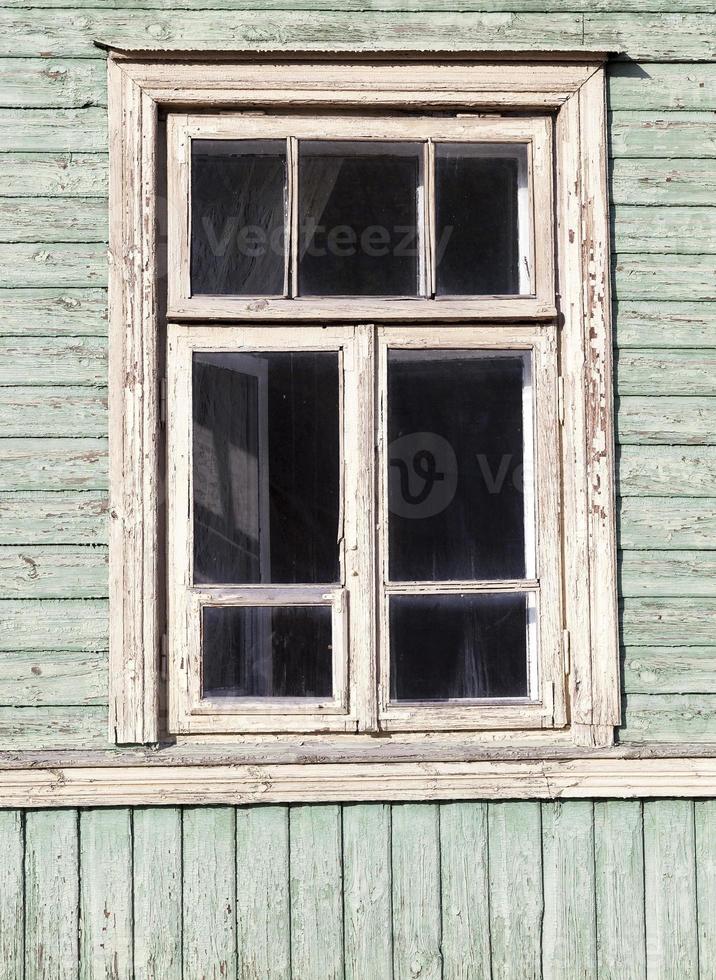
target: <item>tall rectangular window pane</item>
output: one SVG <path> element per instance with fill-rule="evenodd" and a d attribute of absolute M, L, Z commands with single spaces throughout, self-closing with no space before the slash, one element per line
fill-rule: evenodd
<path fill-rule="evenodd" d="M 456 350 L 394 350 L 388 351 L 388 474 L 389 574 L 392 581 L 438 581 L 524 578 L 532 559 L 525 520 L 531 492 L 531 431 L 525 432 L 524 421 L 530 410 L 529 355 L 515 352 Z"/>
<path fill-rule="evenodd" d="M 339 355 L 335 352 L 292 352 L 248 353 L 221 352 L 193 354 L 193 445 L 194 581 L 198 584 L 293 584 L 334 583 L 339 581 L 340 495 L 340 438 Z"/>
<path fill-rule="evenodd" d="M 530 292 L 527 202 L 527 146 L 441 143 L 436 146 L 436 291 L 438 296 L 461 295 L 508 295 Z"/>
<path fill-rule="evenodd" d="M 236 295 L 283 295 L 285 278 L 287 183 L 286 144 L 281 140 L 193 140 L 191 167 L 191 288 L 193 294 Z"/>
<path fill-rule="evenodd" d="M 331 295 L 416 296 L 419 290 L 420 246 L 419 212 L 418 203 L 421 184 L 422 150 L 419 144 L 403 143 L 306 141 L 299 144 L 299 222 L 298 267 L 299 294 L 306 296 Z"/>

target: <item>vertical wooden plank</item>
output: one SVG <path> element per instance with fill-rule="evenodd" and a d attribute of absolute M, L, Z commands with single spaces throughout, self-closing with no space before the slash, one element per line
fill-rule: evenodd
<path fill-rule="evenodd" d="M 442 972 L 441 936 L 439 807 L 435 804 L 403 804 L 392 807 L 392 842 L 394 973 L 395 980 L 440 980 Z"/>
<path fill-rule="evenodd" d="M 341 870 L 341 809 L 335 805 L 308 805 L 292 807 L 290 811 L 290 859 L 292 976 L 299 980 L 340 980 L 343 976 L 343 923 Z"/>
<path fill-rule="evenodd" d="M 77 980 L 79 968 L 79 888 L 78 815 L 76 810 L 54 810 L 30 811 L 26 814 L 25 872 L 25 977 L 34 980 Z"/>
<path fill-rule="evenodd" d="M 688 800 L 657 800 L 644 802 L 644 834 L 647 957 L 647 974 L 650 980 L 695 980 L 699 976 L 698 967 L 694 819 L 694 803 Z"/>
<path fill-rule="evenodd" d="M 290 973 L 289 813 L 288 808 L 279 806 L 253 806 L 238 809 L 236 813 L 236 869 L 238 976 L 243 980 L 288 980 Z"/>
<path fill-rule="evenodd" d="M 638 801 L 617 800 L 595 802 L 595 853 L 598 980 L 646 980 L 644 865 L 642 805 Z"/>
<path fill-rule="evenodd" d="M 493 980 L 528 980 L 541 978 L 541 930 L 543 911 L 541 834 L 541 817 L 540 804 L 536 802 L 489 803 L 488 819 L 491 943 Z"/>
<path fill-rule="evenodd" d="M 716 800 L 695 801 L 695 836 L 697 883 L 698 946 L 700 977 L 704 980 L 716 980 Z"/>
<path fill-rule="evenodd" d="M 96 809 L 81 812 L 79 825 L 80 843 L 80 980 L 132 980 L 133 971 L 132 942 L 132 866 L 131 815 L 128 809 Z M 152 874 L 152 866 L 144 870 L 145 874 Z M 161 855 L 156 855 L 154 865 L 161 860 Z"/>
<path fill-rule="evenodd" d="M 183 968 L 185 980 L 236 980 L 235 851 L 235 810 L 228 807 L 185 808 L 183 815 Z"/>
<path fill-rule="evenodd" d="M 134 922 L 134 952 L 135 980 L 182 980 L 181 944 L 182 926 L 182 811 L 177 808 L 152 807 L 134 809 L 133 814 L 133 872 Z"/>
<path fill-rule="evenodd" d="M 490 976 L 489 891 L 487 803 L 446 803 L 440 807 L 440 850 L 441 860 L 443 980 L 470 980 Z"/>
<path fill-rule="evenodd" d="M 345 980 L 363 980 L 368 977 L 392 978 L 391 839 L 391 815 L 389 806 L 380 804 L 357 804 L 343 806 L 343 881 L 345 937 Z"/>
<path fill-rule="evenodd" d="M 23 980 L 24 972 L 24 876 L 23 872 L 24 850 L 24 831 L 22 810 L 8 810 L 0 812 L 0 911 L 0 980 Z"/>
<path fill-rule="evenodd" d="M 542 805 L 543 877 L 544 887 L 544 916 L 542 940 L 542 968 L 544 980 L 590 980 L 596 976 L 597 964 L 595 931 L 596 921 L 595 893 L 593 805 L 589 801 L 550 802 Z"/>

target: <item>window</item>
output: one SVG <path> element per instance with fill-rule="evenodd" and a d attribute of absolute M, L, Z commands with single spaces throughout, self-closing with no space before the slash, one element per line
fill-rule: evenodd
<path fill-rule="evenodd" d="M 161 65 L 141 64 L 142 83 L 165 109 L 166 139 L 154 115 L 148 141 L 127 151 L 156 193 L 164 169 L 153 156 L 166 152 L 167 283 L 152 279 L 141 256 L 160 253 L 153 222 L 138 221 L 125 197 L 130 189 L 127 159 L 114 186 L 116 204 L 125 201 L 117 237 L 128 257 L 128 237 L 143 247 L 131 254 L 144 288 L 139 309 L 123 279 L 121 318 L 137 341 L 143 380 L 164 375 L 164 424 L 158 408 L 138 403 L 130 380 L 112 414 L 124 433 L 112 517 L 114 582 L 131 584 L 113 618 L 114 724 L 118 741 L 156 740 L 146 735 L 325 739 L 329 757 L 356 738 L 366 752 L 429 737 L 477 745 L 482 741 L 606 742 L 618 721 L 603 77 L 598 65 L 564 64 L 543 69 L 552 86 L 541 89 L 523 65 L 430 66 L 437 96 L 401 66 L 253 65 L 251 90 L 242 72 L 202 72 L 194 87 L 161 90 Z M 145 638 L 165 635 L 164 680 L 147 655 Z M 137 445 L 132 419 L 153 425 L 146 454 Z M 127 337 L 116 339 L 114 362 L 128 365 Z M 166 525 L 162 525 L 158 489 L 166 486 Z M 169 713 L 163 723 L 158 706 L 166 689 Z M 137 204 L 140 214 L 153 206 L 146 191 Z M 156 591 L 137 595 L 140 577 Z"/>

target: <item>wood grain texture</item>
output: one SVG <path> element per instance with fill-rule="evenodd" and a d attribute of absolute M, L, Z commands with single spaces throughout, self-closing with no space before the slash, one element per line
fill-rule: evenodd
<path fill-rule="evenodd" d="M 660 300 L 651 301 L 635 301 L 623 300 L 614 304 L 616 341 L 619 348 L 704 348 L 716 346 L 716 303 L 677 302 Z"/>
<path fill-rule="evenodd" d="M 542 882 L 541 814 L 539 802 L 507 802 L 490 804 L 488 809 L 490 906 L 492 973 L 494 980 L 512 980 L 516 977 L 539 980 L 542 974 L 541 955 L 541 934 L 544 905 Z"/>
<path fill-rule="evenodd" d="M 0 750 L 21 752 L 66 749 L 89 750 L 100 750 L 110 748 L 107 737 L 107 706 L 42 706 L 0 707 Z"/>
<path fill-rule="evenodd" d="M 79 855 L 78 812 L 73 809 L 28 811 L 25 822 L 25 976 L 34 980 L 77 980 L 79 973 L 79 891 L 78 868 Z"/>
<path fill-rule="evenodd" d="M 697 906 L 698 948 L 700 977 L 716 977 L 716 921 L 713 911 L 716 906 L 716 800 L 695 802 L 694 807 Z"/>
<path fill-rule="evenodd" d="M 629 647 L 624 650 L 623 664 L 624 690 L 628 694 L 716 694 L 716 646 L 689 646 L 685 647 Z"/>
<path fill-rule="evenodd" d="M 716 743 L 716 695 L 706 694 L 629 694 L 625 700 L 624 724 L 620 731 L 619 738 L 622 743 L 688 742 L 710 744 Z"/>
<path fill-rule="evenodd" d="M 622 553 L 620 564 L 620 594 L 626 597 L 641 596 L 689 597 L 704 596 L 713 597 L 716 593 L 716 551 L 635 551 Z"/>
<path fill-rule="evenodd" d="M 107 286 L 107 247 L 103 244 L 58 243 L 45 245 L 41 244 L 0 244 L 0 261 L 3 266 L 6 285 L 10 287 L 74 287 Z"/>
<path fill-rule="evenodd" d="M 650 908 L 645 906 L 642 807 L 639 801 L 596 801 L 594 805 L 594 823 L 597 967 L 600 980 L 646 980 L 645 917 Z"/>
<path fill-rule="evenodd" d="M 675 395 L 698 396 L 714 396 L 716 392 L 716 350 L 680 350 L 672 351 L 643 349 L 619 352 L 616 362 L 617 386 L 620 395 L 637 395 L 647 398 Z M 649 403 L 640 402 L 647 409 Z M 681 402 L 678 407 L 684 407 Z"/>
<path fill-rule="evenodd" d="M 649 912 L 646 923 L 647 976 L 658 978 L 678 977 L 682 980 L 695 980 L 699 977 L 696 896 L 694 820 L 693 801 L 646 801 L 644 805 L 645 896 Z"/>
<path fill-rule="evenodd" d="M 0 546 L 0 598 L 107 598 L 107 548 L 86 546 L 79 547 L 55 546 L 19 549 Z"/>
<path fill-rule="evenodd" d="M 627 300 L 656 300 L 660 298 L 673 301 L 713 301 L 716 296 L 716 288 L 714 284 L 714 271 L 716 267 L 716 255 L 644 254 L 627 254 L 613 256 L 613 273 L 615 297 L 618 301 Z"/>
<path fill-rule="evenodd" d="M 621 548 L 647 552 L 652 549 L 661 550 L 678 550 L 683 549 L 706 550 L 716 548 L 716 517 L 714 504 L 711 498 L 647 497 L 623 497 L 620 502 L 619 534 Z M 649 555 L 641 555 L 648 560 Z"/>
<path fill-rule="evenodd" d="M 289 858 L 289 812 L 287 807 L 244 807 L 236 811 L 236 872 L 238 977 L 242 980 L 283 980 L 291 976 L 290 883 Z"/>
<path fill-rule="evenodd" d="M 133 980 L 132 834 L 130 810 L 125 809 L 81 811 L 79 827 L 80 847 L 79 861 L 80 903 L 80 980 Z"/>
<path fill-rule="evenodd" d="M 24 865 L 25 842 L 24 837 L 24 814 L 17 809 L 0 813 L 0 852 L 4 856 L 0 866 L 0 980 L 24 980 L 24 928 L 25 924 Z"/>
<path fill-rule="evenodd" d="M 25 651 L 62 650 L 92 652 L 107 649 L 107 627 L 108 609 L 106 600 L 1 600 L 0 605 L 0 650 Z"/>
<path fill-rule="evenodd" d="M 16 387 L 0 387 L 0 411 L 2 415 L 2 435 L 8 437 L 41 437 L 106 436 L 108 427 L 106 391 L 78 386 L 67 387 L 20 386 Z"/>
<path fill-rule="evenodd" d="M 178 808 L 154 808 L 134 808 L 132 815 L 133 907 L 134 911 L 133 932 L 134 971 L 136 980 L 182 980 L 182 811 Z"/>
<path fill-rule="evenodd" d="M 392 932 L 391 807 L 386 804 L 359 804 L 342 807 L 343 857 L 343 889 L 345 952 L 345 980 L 362 980 L 366 977 L 392 977 Z"/>
<path fill-rule="evenodd" d="M 38 289 L 24 288 L 3 290 L 3 303 L 0 312 L 0 336 L 13 336 L 22 338 L 60 336 L 78 337 L 91 336 L 107 337 L 107 292 L 105 288 L 85 289 L 66 289 L 47 287 Z"/>
<path fill-rule="evenodd" d="M 667 600 L 659 598 L 624 598 L 622 608 L 622 633 L 626 644 L 662 646 L 711 644 L 716 634 L 716 600 L 707 598 L 689 598 L 684 599 L 672 598 Z"/>
<path fill-rule="evenodd" d="M 491 975 L 489 906 L 490 898 L 488 859 L 488 804 L 472 803 L 441 804 L 440 811 L 440 850 L 443 980 L 467 980 Z"/>
<path fill-rule="evenodd" d="M 106 66 L 99 61 L 80 61 L 50 60 L 40 57 L 20 58 L 19 57 L 0 58 L 0 104 L 4 108 L 70 108 L 88 106 L 106 106 Z M 44 146 L 40 150 L 52 149 Z"/>
<path fill-rule="evenodd" d="M 41 242 L 45 243 L 66 242 L 106 242 L 108 235 L 107 203 L 103 197 L 78 199 L 69 205 L 65 197 L 32 197 L 19 208 L 15 197 L 0 198 L 0 242 Z"/>
<path fill-rule="evenodd" d="M 106 489 L 108 481 L 108 450 L 106 438 L 88 439 L 83 438 L 71 439 L 9 439 L 0 439 L 0 490 L 31 491 L 42 490 L 57 491 Z"/>
<path fill-rule="evenodd" d="M 292 807 L 290 811 L 290 922 L 292 975 L 309 980 L 340 980 L 343 976 L 343 920 L 341 866 L 342 843 L 341 838 L 341 808 L 334 805 Z"/>
<path fill-rule="evenodd" d="M 0 154 L 0 186 L 4 197 L 30 199 L 27 210 L 31 212 L 32 202 L 41 197 L 97 198 L 106 202 L 108 187 L 108 161 L 106 153 L 67 152 L 63 153 L 31 152 L 7 152 Z M 75 206 L 83 207 L 78 200 Z"/>
<path fill-rule="evenodd" d="M 620 448 L 618 455 L 618 488 L 622 497 L 716 497 L 716 449 L 712 447 L 697 447 L 625 446 Z"/>
<path fill-rule="evenodd" d="M 62 110 L 42 108 L 31 109 L 21 108 L 22 89 L 14 108 L 0 108 L 0 125 L 5 136 L 4 152 L 67 153 L 107 153 L 107 142 L 106 110 L 99 106 L 75 109 L 67 108 Z M 2 77 L 3 65 L 7 62 L 0 62 L 0 77 Z M 31 65 L 38 66 L 34 60 Z"/>
<path fill-rule="evenodd" d="M 235 846 L 236 820 L 234 808 L 219 807 L 214 809 L 186 808 L 183 817 L 183 965 L 184 977 L 201 978 L 205 980 L 237 980 L 236 925 L 236 853 Z"/>
<path fill-rule="evenodd" d="M 713 166 L 709 160 L 695 159 L 663 160 L 618 158 L 612 161 L 610 187 L 613 204 L 634 205 L 713 205 L 716 177 Z"/>
<path fill-rule="evenodd" d="M 594 834 L 594 805 L 588 801 L 572 801 L 565 803 L 548 803 L 542 805 L 544 915 L 542 939 L 542 974 L 554 980 L 571 980 L 596 976 L 597 958 L 594 924 L 596 918 L 595 899 Z"/>
<path fill-rule="evenodd" d="M 565 5 L 559 0 L 450 0 L 450 9 L 457 12 L 497 12 L 562 11 Z M 444 7 L 440 0 L 343 0 L 341 10 L 359 12 L 366 10 L 392 12 L 397 18 L 403 13 L 426 11 L 441 12 Z M 646 5 L 638 0 L 570 0 L 569 5 L 573 11 L 614 12 L 673 11 L 674 6 L 666 0 L 647 0 Z M 191 10 L 207 6 L 192 0 L 108 0 L 102 7 L 123 10 L 144 10 L 151 11 L 174 10 Z M 274 11 L 297 10 L 317 11 L 334 9 L 334 3 L 317 0 L 296 0 L 295 4 L 287 0 L 266 0 L 261 9 Z M 64 8 L 74 9 L 95 8 L 99 0 L 42 0 L 42 6 L 47 9 Z M 256 10 L 256 0 L 211 0 L 211 9 Z M 707 13 L 711 10 L 705 0 L 679 0 L 678 8 L 680 12 Z M 4 6 L 8 8 L 21 8 L 25 6 L 24 0 L 5 0 Z"/>
<path fill-rule="evenodd" d="M 0 492 L 0 544 L 21 547 L 31 545 L 76 544 L 86 546 L 107 543 L 107 513 L 108 505 L 106 492 Z"/>
<path fill-rule="evenodd" d="M 622 445 L 632 444 L 649 445 L 716 445 L 716 397 L 680 397 L 671 395 L 651 396 L 627 396 L 619 398 L 616 421 L 618 441 Z M 655 361 L 653 355 L 627 368 L 626 386 L 647 390 L 647 385 L 641 373 L 644 368 L 644 361 Z M 657 393 L 663 384 L 669 389 L 678 387 L 683 391 L 688 386 L 678 377 L 672 377 L 666 373 L 655 376 L 652 392 Z M 708 388 L 710 384 L 702 375 L 699 380 L 701 387 Z"/>
<path fill-rule="evenodd" d="M 699 206 L 681 207 L 614 205 L 611 214 L 613 246 L 618 253 L 658 253 L 701 254 L 716 251 L 716 208 Z M 88 208 L 88 232 L 97 235 L 101 226 Z M 43 207 L 41 211 L 50 219 L 50 235 L 54 224 L 59 224 L 58 235 L 62 229 L 61 223 L 52 221 L 52 209 Z M 31 226 L 27 231 L 28 236 L 34 233 Z"/>
<path fill-rule="evenodd" d="M 674 111 L 660 113 L 648 110 L 614 111 L 610 114 L 609 136 L 610 152 L 613 157 L 656 158 L 713 158 L 716 154 L 716 141 L 710 112 L 684 112 Z M 663 69 L 663 65 L 656 65 L 656 69 Z"/>
<path fill-rule="evenodd" d="M 101 705 L 107 704 L 108 679 L 106 652 L 46 651 L 0 651 L 0 706 L 37 706 L 94 704 Z"/>
<path fill-rule="evenodd" d="M 642 65 L 634 63 L 626 64 L 615 63 L 610 66 L 608 77 L 608 95 L 611 109 L 634 110 L 716 110 L 716 65 L 712 63 L 682 65 L 651 63 Z"/>
<path fill-rule="evenodd" d="M 437 805 L 400 804 L 392 807 L 392 869 L 393 977 L 397 980 L 440 980 L 442 972 L 440 896 L 440 844 L 439 809 Z"/>

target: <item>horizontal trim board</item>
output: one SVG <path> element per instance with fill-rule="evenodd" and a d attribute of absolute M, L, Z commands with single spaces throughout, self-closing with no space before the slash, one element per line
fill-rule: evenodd
<path fill-rule="evenodd" d="M 43 706 L 98 705 L 107 704 L 108 672 L 107 655 L 105 651 L 85 652 L 49 650 L 45 651 L 0 651 L 0 706 Z"/>
<path fill-rule="evenodd" d="M 0 808 L 67 806 L 192 805 L 309 802 L 489 799 L 547 799 L 617 797 L 623 798 L 692 796 L 701 797 L 712 795 L 716 786 L 716 759 L 686 757 L 677 759 L 543 761 L 537 766 L 534 762 L 412 763 L 369 763 L 346 765 L 213 766 L 103 768 L 9 769 L 0 770 Z"/>
<path fill-rule="evenodd" d="M 618 492 L 624 497 L 716 497 L 716 447 L 658 446 L 627 446 L 618 447 L 617 460 Z"/>
<path fill-rule="evenodd" d="M 622 497 L 618 502 L 619 530 L 619 540 L 621 549 L 645 551 L 653 550 L 716 549 L 716 498 L 658 497 L 636 497 Z"/>
<path fill-rule="evenodd" d="M 106 598 L 108 593 L 108 552 L 105 546 L 37 546 L 17 547 L 0 546 L 0 598 L 51 598 L 66 599 L 89 598 Z M 0 683 L 0 697 L 2 697 L 2 687 Z"/>
<path fill-rule="evenodd" d="M 105 4 L 97 0 L 29 0 L 4 0 L 5 8 L 63 9 L 174 10 L 197 10 L 197 3 L 190 0 L 108 0 Z M 454 12 L 559 12 L 565 9 L 565 0 L 450 0 L 450 10 Z M 340 9 L 346 12 L 363 12 L 367 10 L 397 14 L 414 12 L 441 12 L 446 8 L 442 0 L 341 0 Z M 674 10 L 674 0 L 585 0 L 568 0 L 567 6 L 574 12 L 657 12 Z M 322 3 L 318 0 L 264 0 L 260 9 L 279 12 L 300 10 L 320 12 L 336 8 L 331 1 Z M 204 0 L 203 7 L 208 10 L 256 10 L 256 0 Z M 679 0 L 678 8 L 681 12 L 710 13 L 711 8 L 706 0 Z"/>
<path fill-rule="evenodd" d="M 684 301 L 646 300 L 622 300 L 613 304 L 616 346 L 621 349 L 630 348 L 716 348 L 716 303 L 697 303 Z"/>
<path fill-rule="evenodd" d="M 66 336 L 90 336 L 107 337 L 107 288 L 65 289 L 58 287 L 44 288 L 28 288 L 4 289 L 0 295 L 0 336 L 16 336 L 28 341 L 31 337 Z"/>
<path fill-rule="evenodd" d="M 716 135 L 713 124 L 713 114 L 709 112 L 687 111 L 656 112 L 652 110 L 613 110 L 609 113 L 608 126 L 609 150 L 611 156 L 617 158 L 713 158 L 716 154 Z M 638 83 L 635 79 L 634 87 L 638 88 Z"/>
<path fill-rule="evenodd" d="M 625 649 L 623 658 L 624 689 L 628 695 L 636 693 L 651 694 L 680 694 L 685 693 L 716 694 L 716 646 L 698 647 L 632 647 Z M 627 698 L 627 711 L 629 708 L 629 698 Z"/>
<path fill-rule="evenodd" d="M 0 544 L 17 548 L 29 545 L 80 545 L 107 544 L 108 534 L 108 500 L 106 491 L 76 491 L 51 492 L 0 492 Z"/>

